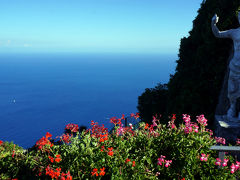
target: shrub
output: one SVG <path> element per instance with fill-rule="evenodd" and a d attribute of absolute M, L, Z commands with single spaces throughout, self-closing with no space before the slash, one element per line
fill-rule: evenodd
<path fill-rule="evenodd" d="M 125 118 L 111 118 L 111 122 L 116 126 L 110 135 L 109 131 L 104 126 L 92 121 L 91 128 L 81 133 L 72 131 L 59 137 L 60 143 L 53 139 L 49 132 L 36 143 L 36 148 L 26 152 L 21 148 L 11 143 L 1 143 L 0 166 L 1 178 L 21 178 L 25 175 L 33 178 L 44 179 L 143 179 L 235 179 L 239 174 L 239 162 L 235 161 L 233 157 L 227 155 L 223 163 L 219 161 L 216 152 L 209 150 L 210 146 L 223 141 L 218 138 L 214 138 L 211 131 L 205 128 L 207 121 L 203 115 L 197 116 L 196 122 L 192 122 L 189 115 L 183 115 L 184 123 L 178 126 L 175 125 L 175 116 L 174 114 L 167 125 L 160 124 L 160 118 L 154 117 L 151 125 L 140 121 L 138 128 L 134 128 L 131 124 L 124 128 L 121 121 Z M 137 113 L 134 118 L 139 117 Z"/>

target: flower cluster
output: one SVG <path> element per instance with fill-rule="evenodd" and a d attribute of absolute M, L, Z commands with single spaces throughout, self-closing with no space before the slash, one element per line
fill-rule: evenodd
<path fill-rule="evenodd" d="M 100 134 L 100 136 L 99 134 L 100 138 L 99 142 L 103 142 L 108 140 L 108 133 L 104 134 Z"/>
<path fill-rule="evenodd" d="M 192 123 L 190 117 L 190 115 L 183 114 L 183 119 L 185 123 L 185 127 L 184 130 L 185 134 L 189 134 L 189 133 L 194 131 L 194 132 L 198 133 L 198 129 L 199 129 L 198 125 L 196 123 Z"/>
<path fill-rule="evenodd" d="M 226 142 L 225 138 L 219 137 L 215 137 L 216 142 L 224 145 L 226 144 Z"/>
<path fill-rule="evenodd" d="M 61 157 L 60 159 L 61 155 L 58 154 L 54 157 L 56 158 L 54 158 L 50 156 L 48 156 L 49 159 L 52 164 L 54 161 L 58 163 L 61 161 Z"/>
<path fill-rule="evenodd" d="M 110 156 L 113 156 L 114 152 L 113 153 L 113 148 L 111 147 L 112 148 L 108 148 L 108 152 L 106 153 Z"/>
<path fill-rule="evenodd" d="M 136 163 L 135 165 L 135 161 L 131 161 L 131 160 L 127 158 L 125 161 L 126 164 L 132 163 L 132 167 L 135 167 Z"/>
<path fill-rule="evenodd" d="M 120 125 L 123 123 L 121 121 L 125 119 L 125 115 L 121 115 L 123 116 L 120 118 L 114 117 L 110 118 L 110 123 L 113 123 L 116 127 L 116 125 Z"/>
<path fill-rule="evenodd" d="M 67 133 L 68 134 L 64 134 L 61 136 L 60 137 L 63 142 L 67 144 L 71 142 L 72 135 L 70 135 Z"/>
<path fill-rule="evenodd" d="M 205 163 L 208 159 L 208 156 L 210 156 L 202 153 L 200 159 L 201 161 L 205 161 Z"/>
<path fill-rule="evenodd" d="M 44 147 L 50 147 L 48 146 L 52 147 L 54 145 L 50 142 L 49 138 L 53 137 L 52 136 L 48 131 L 45 136 L 44 136 L 39 140 L 36 142 L 36 147 L 37 145 L 38 149 L 43 150 Z"/>
<path fill-rule="evenodd" d="M 140 113 L 133 114 L 135 113 L 131 113 L 130 116 L 136 118 L 134 119 L 138 119 L 140 117 L 139 114 Z"/>
<path fill-rule="evenodd" d="M 123 135 L 127 133 L 129 133 L 133 135 L 134 135 L 134 131 L 133 130 L 132 131 L 133 127 L 131 124 L 130 127 L 126 126 L 128 127 L 123 127 L 123 124 L 120 124 L 117 130 L 116 134 L 119 136 L 119 135 Z"/>
<path fill-rule="evenodd" d="M 229 160 L 230 159 L 224 159 L 222 163 L 221 159 L 217 158 L 216 159 L 215 165 L 219 166 L 223 166 L 223 167 L 227 166 L 227 164 Z"/>
<path fill-rule="evenodd" d="M 165 164 L 165 167 L 169 167 L 171 165 L 172 161 L 173 160 L 165 160 L 166 157 L 162 155 L 160 156 L 162 157 L 158 158 L 158 163 L 157 164 L 161 166 L 161 165 Z"/>
<path fill-rule="evenodd" d="M 2 139 L 1 141 L 0 139 L 0 145 L 4 144 L 3 143 Z"/>
<path fill-rule="evenodd" d="M 176 127 L 175 122 L 176 118 L 176 114 L 173 114 L 171 118 L 171 121 L 168 122 L 168 127 L 171 127 L 171 129 L 175 129 Z"/>
<path fill-rule="evenodd" d="M 230 167 L 231 170 L 230 171 L 232 174 L 236 172 L 239 168 L 240 166 L 240 162 L 236 161 L 236 164 L 232 163 L 232 165 Z"/>
<path fill-rule="evenodd" d="M 203 126 L 207 126 L 207 119 L 203 116 L 205 115 L 199 115 L 201 116 L 197 116 L 197 121 L 199 124 Z"/>
<path fill-rule="evenodd" d="M 93 177 L 94 176 L 104 176 L 106 172 L 105 171 L 105 167 L 101 168 L 100 167 L 100 171 L 99 173 L 97 168 L 94 168 L 91 173 Z"/>
<path fill-rule="evenodd" d="M 101 151 L 102 152 L 106 152 L 109 156 L 113 156 L 114 155 L 113 148 L 113 147 L 108 148 L 108 150 L 106 150 L 104 146 L 101 146 L 100 152 Z"/>
<path fill-rule="evenodd" d="M 69 180 L 72 180 L 72 175 L 71 177 L 69 170 L 66 174 L 62 172 L 61 174 L 61 168 L 58 168 L 54 169 L 49 166 L 47 166 L 46 171 L 46 175 L 48 175 L 53 179 Z"/>
<path fill-rule="evenodd" d="M 77 124 L 74 124 L 70 123 L 72 124 L 67 124 L 65 128 L 66 131 L 70 131 L 71 133 L 75 133 L 79 131 L 79 128 Z"/>
<path fill-rule="evenodd" d="M 91 121 L 91 125 L 92 127 L 89 131 L 91 132 L 91 136 L 97 138 L 105 138 L 106 140 L 106 136 L 105 135 L 104 137 L 100 135 L 108 134 L 108 129 L 103 126 L 105 125 L 99 126 L 97 122 L 96 123 L 93 121 Z"/>

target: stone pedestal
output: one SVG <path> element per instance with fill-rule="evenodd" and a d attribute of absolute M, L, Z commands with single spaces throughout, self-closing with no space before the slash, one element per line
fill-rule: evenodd
<path fill-rule="evenodd" d="M 235 145 L 237 138 L 240 138 L 240 119 L 238 118 L 234 118 L 228 119 L 226 115 L 215 115 L 216 125 L 216 135 L 217 137 L 221 137 L 225 138 L 227 142 L 229 142 L 233 145 Z"/>

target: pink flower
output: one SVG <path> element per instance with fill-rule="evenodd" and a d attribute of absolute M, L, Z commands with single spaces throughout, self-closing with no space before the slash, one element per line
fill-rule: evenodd
<path fill-rule="evenodd" d="M 199 127 L 196 125 L 194 125 L 194 129 L 195 127 L 194 132 L 198 133 L 198 131 Z"/>
<path fill-rule="evenodd" d="M 210 155 L 202 154 L 201 155 L 200 160 L 203 161 L 207 162 L 206 161 L 208 160 L 208 156 Z"/>
<path fill-rule="evenodd" d="M 169 167 L 172 162 L 172 160 L 167 160 L 166 159 L 165 164 L 166 162 L 165 167 Z"/>
<path fill-rule="evenodd" d="M 233 174 L 236 170 L 236 167 L 233 162 L 231 166 L 230 165 L 231 171 L 229 171 Z"/>
<path fill-rule="evenodd" d="M 220 166 L 221 164 L 221 159 L 217 158 L 216 159 L 215 165 L 216 165 Z"/>
<path fill-rule="evenodd" d="M 238 170 L 240 165 L 240 162 L 236 161 L 236 165 L 235 166 L 236 170 Z"/>
<path fill-rule="evenodd" d="M 189 124 L 191 120 L 190 117 L 190 116 L 191 115 L 183 114 L 183 119 L 185 123 L 185 124 Z"/>
<path fill-rule="evenodd" d="M 117 135 L 120 135 L 124 133 L 124 131 L 123 124 L 121 124 L 119 128 L 117 130 Z"/>
<path fill-rule="evenodd" d="M 164 160 L 166 157 L 162 155 L 160 156 L 162 157 L 158 158 L 158 163 L 156 164 L 161 165 L 162 165 L 162 162 L 163 164 L 165 160 Z"/>
<path fill-rule="evenodd" d="M 157 121 L 156 117 L 154 115 L 153 117 L 153 121 L 152 119 L 153 127 L 156 127 L 157 125 L 156 121 Z"/>
<path fill-rule="evenodd" d="M 189 125 L 188 123 L 184 129 L 185 134 L 187 134 L 191 132 L 192 132 L 193 129 L 192 128 L 190 122 Z"/>
<path fill-rule="evenodd" d="M 219 137 L 215 137 L 216 142 L 219 143 L 223 144 L 224 146 L 226 143 L 226 142 L 225 138 Z"/>
<path fill-rule="evenodd" d="M 205 119 L 204 115 L 199 115 L 201 116 L 197 116 L 197 121 L 199 124 L 203 126 L 207 126 L 207 121 L 209 120 Z"/>
<path fill-rule="evenodd" d="M 224 159 L 224 163 L 223 161 L 222 166 L 225 166 L 223 167 L 227 166 L 227 162 L 230 161 L 228 159 Z"/>

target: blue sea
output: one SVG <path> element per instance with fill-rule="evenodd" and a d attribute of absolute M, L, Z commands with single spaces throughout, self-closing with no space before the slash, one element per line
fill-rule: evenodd
<path fill-rule="evenodd" d="M 167 84 L 170 74 L 174 74 L 177 59 L 177 55 L 173 54 L 164 55 L 150 54 L 65 54 L 0 54 L 0 140 L 7 141 L 11 141 L 25 148 L 33 146 L 37 140 L 49 132 L 55 137 L 63 134 L 65 125 L 69 123 L 74 123 L 90 127 L 90 121 L 93 120 L 110 128 L 109 118 L 114 116 L 121 117 L 122 114 L 128 115 L 133 112 L 137 112 L 137 98 L 144 92 L 145 88 L 154 88 L 159 82 Z"/>

